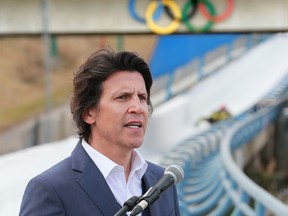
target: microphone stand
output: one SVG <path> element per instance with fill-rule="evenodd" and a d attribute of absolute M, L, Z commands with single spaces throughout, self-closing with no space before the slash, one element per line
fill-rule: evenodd
<path fill-rule="evenodd" d="M 151 187 L 143 196 L 139 198 L 135 206 L 131 211 L 130 216 L 135 216 L 142 212 L 148 205 L 150 205 L 156 200 L 160 197 L 160 193 L 163 191 L 156 191 L 159 189 L 156 187 Z M 152 196 L 152 195 L 156 193 L 156 195 Z"/>
<path fill-rule="evenodd" d="M 132 210 L 136 205 L 139 202 L 137 202 L 139 198 L 140 197 L 135 196 L 133 196 L 125 202 L 123 206 L 114 216 L 124 216 L 127 212 Z"/>

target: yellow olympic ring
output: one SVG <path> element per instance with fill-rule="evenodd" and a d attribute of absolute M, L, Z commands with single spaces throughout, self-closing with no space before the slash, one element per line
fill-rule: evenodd
<path fill-rule="evenodd" d="M 159 3 L 159 2 L 154 0 L 154 1 L 151 2 L 147 8 L 145 16 L 145 21 L 146 19 L 147 24 L 154 33 L 161 34 L 170 34 L 176 31 L 180 24 L 181 16 L 181 10 L 177 4 L 173 1 L 169 0 L 164 0 L 160 3 L 167 6 L 168 6 L 173 14 L 175 18 L 170 24 L 170 25 L 163 27 L 157 26 L 153 19 L 153 14 L 157 8 Z"/>

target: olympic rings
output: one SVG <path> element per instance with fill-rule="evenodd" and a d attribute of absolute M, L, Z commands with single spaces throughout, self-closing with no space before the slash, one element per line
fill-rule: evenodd
<path fill-rule="evenodd" d="M 145 19 L 137 14 L 135 8 L 136 4 L 136 0 L 129 0 L 129 6 L 128 8 L 131 16 L 136 20 L 142 23 L 145 23 Z M 161 15 L 162 11 L 162 7 L 158 7 L 155 14 L 153 18 L 158 19 Z"/>
<path fill-rule="evenodd" d="M 188 18 L 187 12 L 188 12 L 190 6 L 189 2 L 185 4 L 182 12 L 183 14 L 183 21 L 186 26 L 190 31 L 195 32 L 202 32 L 207 31 L 212 27 L 213 23 L 211 20 L 208 20 L 206 24 L 201 28 L 197 29 L 192 26 L 189 21 Z M 214 16 L 216 14 L 213 6 L 210 2 L 206 0 L 202 0 L 199 4 L 199 6 L 204 4 L 203 3 L 207 6 L 210 13 Z"/>
<path fill-rule="evenodd" d="M 223 14 L 216 16 L 215 17 L 212 13 L 211 16 L 207 11 L 204 4 L 200 4 L 199 7 L 200 11 L 204 17 L 205 16 L 208 19 L 214 22 L 220 22 L 228 18 L 231 14 L 233 10 L 234 6 L 234 1 L 232 0 L 227 0 L 227 7 Z"/>
<path fill-rule="evenodd" d="M 182 11 L 179 6 L 176 2 L 176 0 L 151 0 L 148 5 L 145 12 L 145 19 L 141 17 L 136 13 L 135 8 L 136 0 L 129 0 L 129 11 L 131 16 L 136 20 L 142 23 L 146 23 L 153 32 L 157 34 L 170 34 L 175 32 L 179 27 L 182 22 L 190 32 L 202 32 L 209 31 L 212 26 L 216 23 L 223 21 L 230 17 L 233 11 L 234 7 L 234 0 L 227 0 L 226 8 L 222 14 L 217 14 L 215 9 L 212 3 L 208 0 L 187 0 L 182 9 Z M 208 21 L 201 27 L 196 28 L 192 26 L 191 21 L 197 12 L 198 11 Z M 172 21 L 166 26 L 160 26 L 154 21 L 161 17 L 161 13 L 164 11 Z"/>
<path fill-rule="evenodd" d="M 174 1 L 168 0 L 163 0 L 162 3 L 165 6 L 167 6 L 171 8 L 173 14 L 176 19 L 171 22 L 171 24 L 165 27 L 160 27 L 156 25 L 152 17 L 152 16 L 154 12 L 157 8 L 159 4 L 157 1 L 152 1 L 149 5 L 146 12 L 146 16 L 145 16 L 147 24 L 150 28 L 152 30 L 156 33 L 161 34 L 170 34 L 172 33 L 179 27 L 180 23 L 179 21 L 181 17 L 181 11 L 178 6 Z"/>
<path fill-rule="evenodd" d="M 188 17 L 189 19 L 193 17 L 196 13 L 198 8 L 197 5 L 198 7 L 198 0 L 189 0 L 191 5 L 193 5 L 193 7 L 191 11 L 189 13 Z M 175 19 L 175 18 L 167 6 L 164 6 L 164 9 L 167 14 L 171 19 Z"/>

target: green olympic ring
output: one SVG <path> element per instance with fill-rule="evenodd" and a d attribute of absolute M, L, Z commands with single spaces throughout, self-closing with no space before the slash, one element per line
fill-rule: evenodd
<path fill-rule="evenodd" d="M 206 24 L 202 27 L 200 28 L 196 28 L 193 26 L 191 24 L 188 18 L 188 15 L 189 9 L 191 6 L 191 5 L 188 1 L 184 6 L 182 11 L 183 17 L 183 21 L 187 28 L 192 32 L 205 32 L 209 31 L 209 29 L 213 26 L 214 22 L 210 20 L 208 20 Z M 216 14 L 216 12 L 213 6 L 209 1 L 205 0 L 202 0 L 198 3 L 201 4 L 205 4 L 208 9 L 211 15 L 212 14 L 214 17 Z"/>

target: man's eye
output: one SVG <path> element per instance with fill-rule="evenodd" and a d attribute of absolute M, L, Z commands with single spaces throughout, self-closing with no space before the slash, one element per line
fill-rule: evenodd
<path fill-rule="evenodd" d="M 129 97 L 126 95 L 122 95 L 117 98 L 119 99 L 127 99 Z"/>
<path fill-rule="evenodd" d="M 148 99 L 144 96 L 139 96 L 139 99 L 142 100 L 146 101 Z"/>

